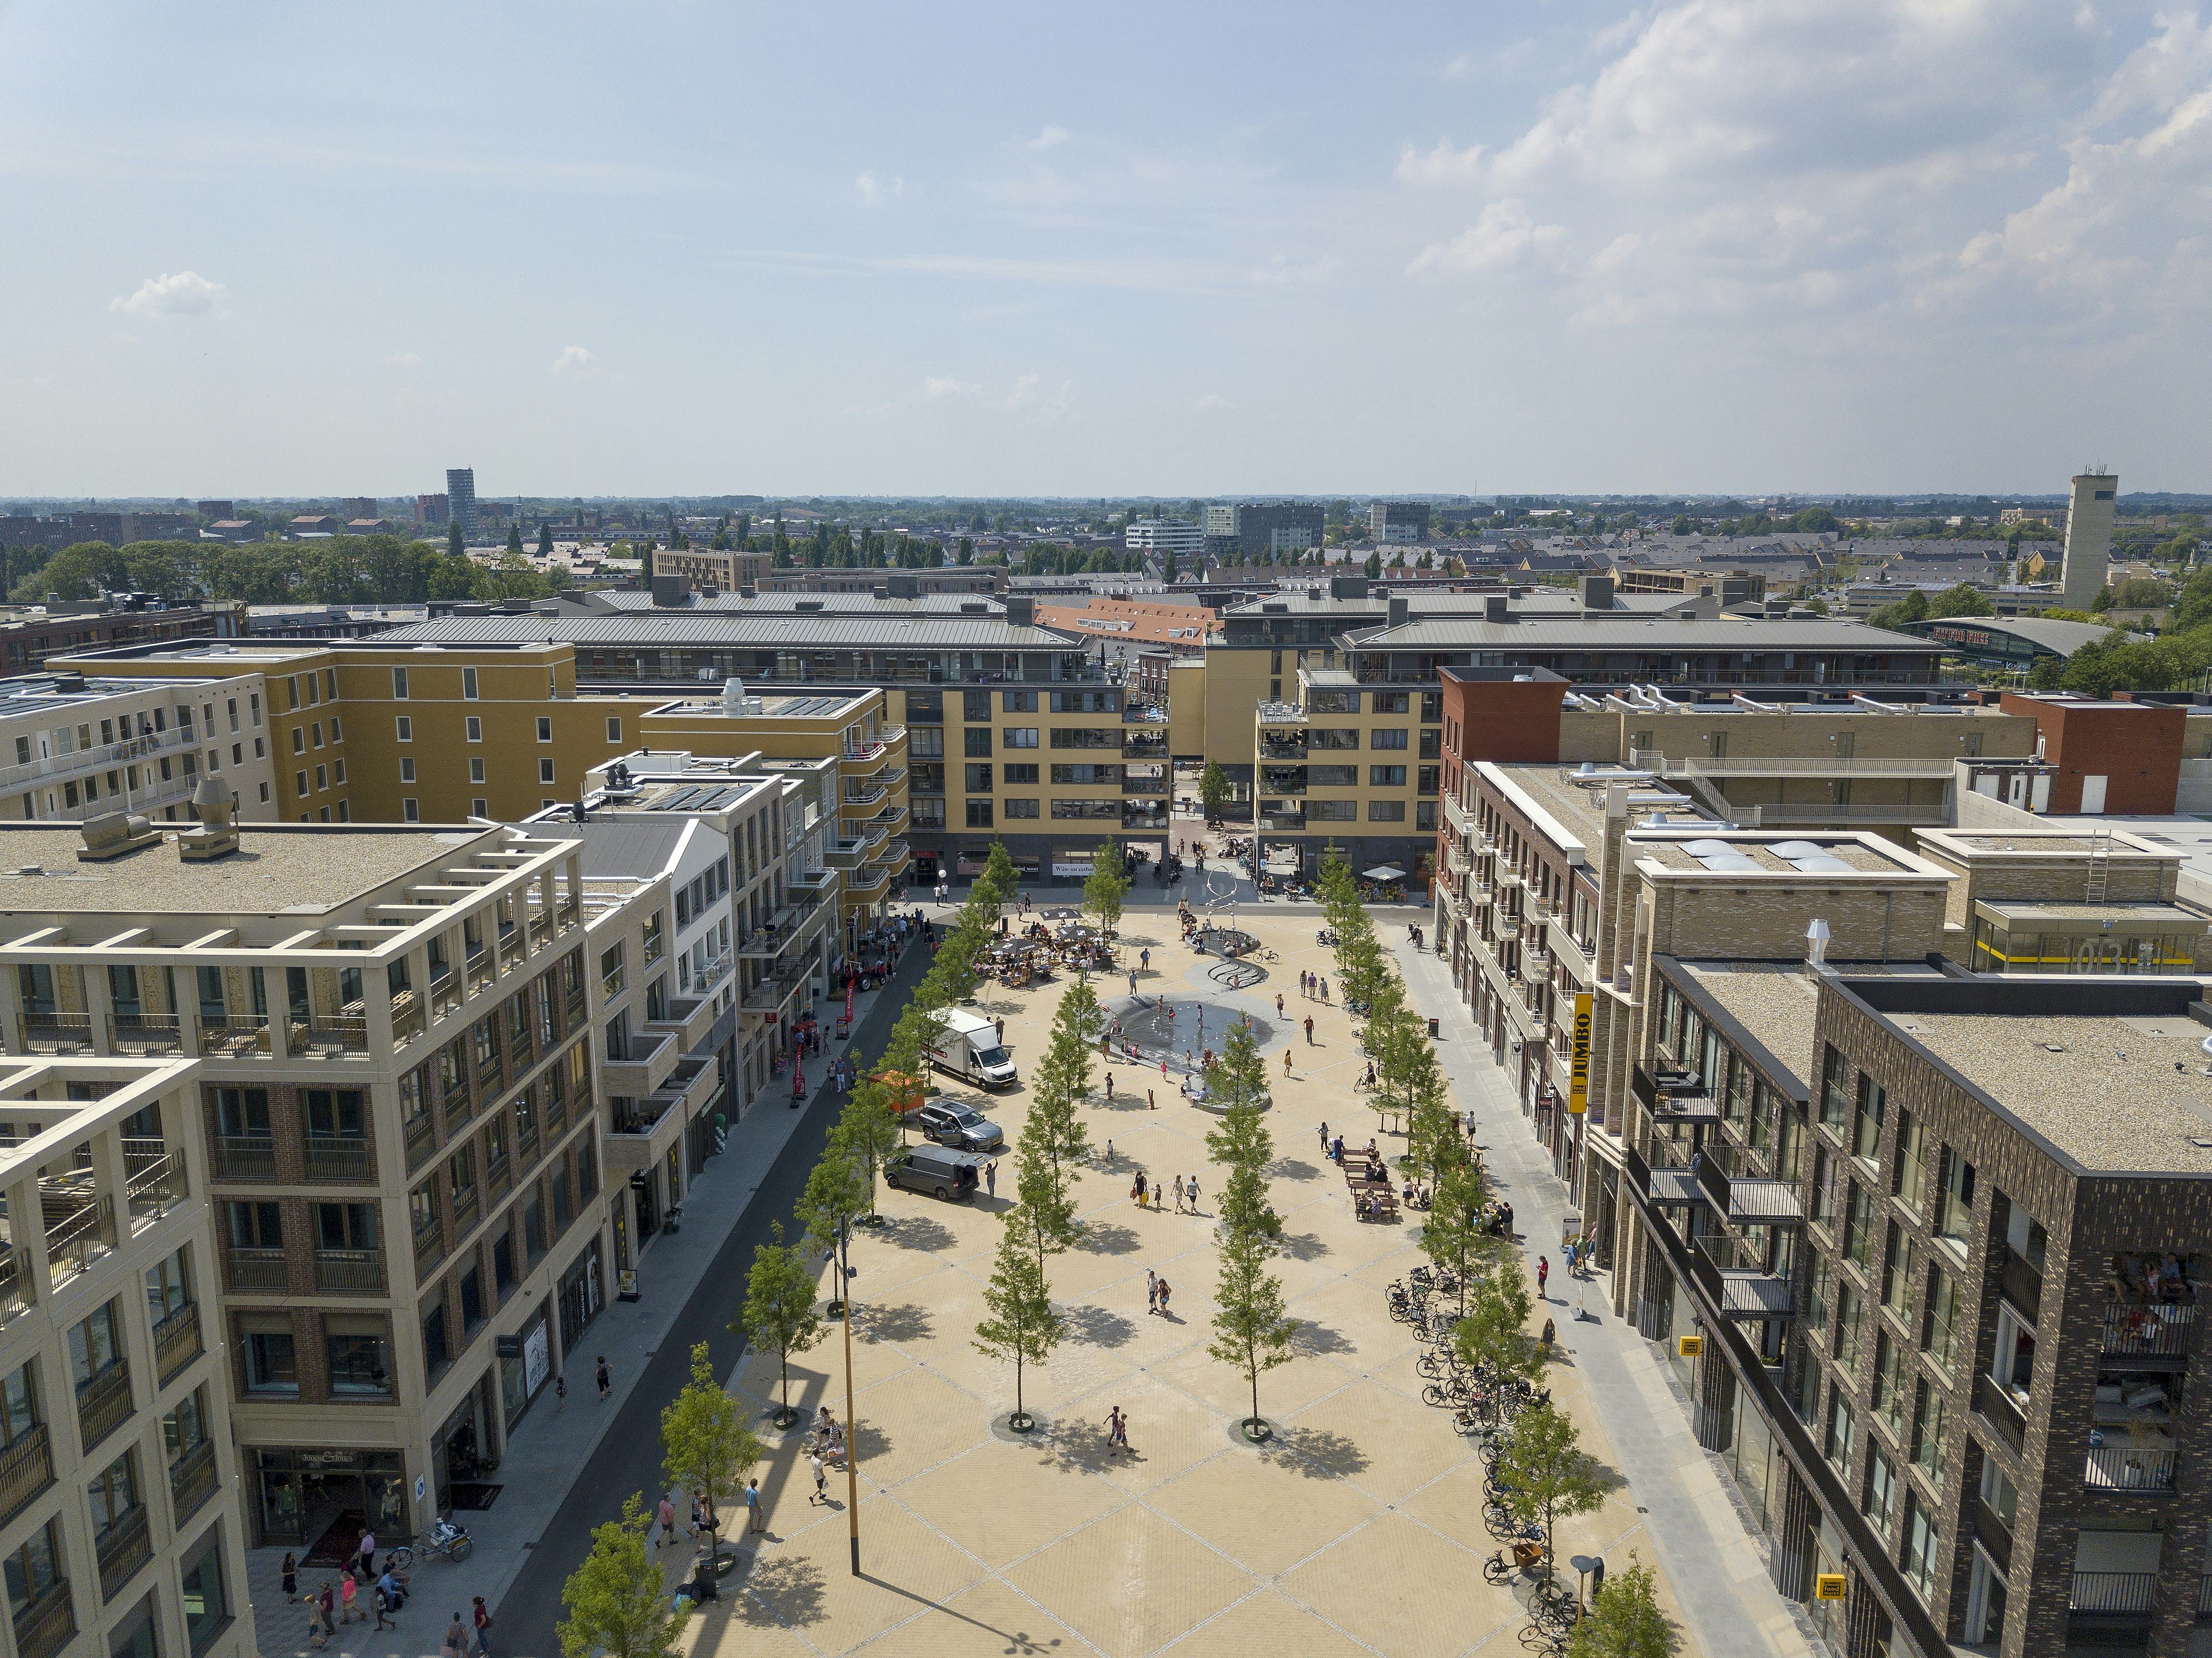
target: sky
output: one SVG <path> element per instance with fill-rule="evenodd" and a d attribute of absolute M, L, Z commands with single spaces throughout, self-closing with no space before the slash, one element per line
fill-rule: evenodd
<path fill-rule="evenodd" d="M 501 3 L 122 6 L 0 1 L 0 495 L 413 495 L 471 464 L 483 496 L 674 493 L 1197 495 L 1291 492 L 2055 491 L 2087 463 L 2116 469 L 2124 489 L 2212 490 L 2212 13 L 2113 0 L 1559 0 L 1532 4 L 874 5 Z"/>

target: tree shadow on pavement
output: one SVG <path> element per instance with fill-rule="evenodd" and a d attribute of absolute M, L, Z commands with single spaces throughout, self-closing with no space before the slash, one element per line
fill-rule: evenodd
<path fill-rule="evenodd" d="M 1270 1179 L 1304 1181 L 1313 1179 L 1320 1173 L 1316 1166 L 1301 1160 L 1293 1158 L 1279 1158 L 1268 1166 L 1265 1172 Z"/>
<path fill-rule="evenodd" d="M 1316 1234 L 1292 1234 L 1285 1232 L 1278 1238 L 1277 1244 L 1280 1253 L 1289 1258 L 1303 1261 L 1315 1260 L 1331 1253 L 1330 1248 Z"/>
<path fill-rule="evenodd" d="M 1291 1426 L 1261 1455 L 1313 1478 L 1354 1477 L 1369 1468 L 1370 1460 L 1353 1440 L 1332 1430 Z"/>
<path fill-rule="evenodd" d="M 1108 1309 L 1088 1303 L 1073 1303 L 1060 1309 L 1064 1327 L 1070 1339 L 1104 1348 L 1117 1348 L 1127 1344 L 1135 1333 L 1135 1327 L 1129 1319 Z"/>
<path fill-rule="evenodd" d="M 887 1222 L 878 1233 L 880 1240 L 901 1248 L 935 1254 L 950 1250 L 955 1241 L 952 1232 L 940 1222 L 927 1215 L 906 1215 Z"/>
<path fill-rule="evenodd" d="M 1109 1444 L 1109 1430 L 1103 1418 L 1094 1421 L 1055 1418 L 1039 1442 L 1042 1465 L 1067 1472 L 1103 1473 L 1134 1458 Z"/>
<path fill-rule="evenodd" d="M 1134 1253 L 1140 1247 L 1141 1240 L 1133 1229 L 1117 1223 L 1091 1223 L 1086 1228 L 1081 1248 L 1085 1252 L 1096 1254 L 1121 1255 Z"/>
<path fill-rule="evenodd" d="M 919 1304 L 909 1303 L 884 1305 L 855 1301 L 854 1333 L 856 1339 L 866 1342 L 899 1343 L 926 1339 L 934 1332 L 929 1311 Z"/>
<path fill-rule="evenodd" d="M 801 1555 L 784 1554 L 764 1558 L 755 1553 L 750 1559 L 741 1554 L 736 1602 L 744 1622 L 758 1627 L 776 1625 L 794 1627 L 820 1623 L 825 1614 L 825 1578 L 818 1564 Z"/>
<path fill-rule="evenodd" d="M 1300 1322 L 1291 1339 L 1291 1346 L 1299 1352 L 1317 1355 L 1344 1353 L 1355 1351 L 1355 1344 L 1329 1327 L 1310 1322 Z"/>

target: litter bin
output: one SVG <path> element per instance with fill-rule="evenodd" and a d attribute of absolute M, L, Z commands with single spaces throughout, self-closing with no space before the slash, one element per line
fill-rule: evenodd
<path fill-rule="evenodd" d="M 1437 1017 L 1431 1017 L 1427 1021 L 1428 1034 L 1432 1039 L 1439 1036 L 1439 1021 Z"/>

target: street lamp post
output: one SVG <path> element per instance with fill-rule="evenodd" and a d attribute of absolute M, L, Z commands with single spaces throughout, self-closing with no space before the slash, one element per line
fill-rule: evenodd
<path fill-rule="evenodd" d="M 851 1338 L 851 1304 L 849 1251 L 851 1217 L 841 1220 L 838 1235 L 840 1286 L 847 1400 L 847 1452 L 848 1492 L 848 1527 L 851 1576 L 860 1576 L 860 1553 L 857 1486 L 858 1423 L 855 1412 Z"/>

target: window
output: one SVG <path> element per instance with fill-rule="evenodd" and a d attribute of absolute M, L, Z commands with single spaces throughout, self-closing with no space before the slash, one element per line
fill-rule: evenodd
<path fill-rule="evenodd" d="M 622 722 L 619 717 L 608 717 L 605 722 L 605 740 L 609 744 L 619 746 L 623 741 Z"/>
<path fill-rule="evenodd" d="M 1971 1232 L 1974 1191 L 1974 1169 L 1954 1148 L 1946 1146 L 1942 1154 L 1936 1231 L 1939 1239 L 1964 1252 Z"/>
<path fill-rule="evenodd" d="M 340 1397 L 389 1397 L 392 1392 L 389 1343 L 380 1324 L 357 1315 L 325 1315 L 325 1340 L 331 1394 Z"/>
<path fill-rule="evenodd" d="M 1370 748 L 1377 750 L 1403 750 L 1408 747 L 1407 732 L 1403 728 L 1376 728 L 1370 732 Z"/>
<path fill-rule="evenodd" d="M 307 750 L 306 731 L 304 727 L 295 727 L 292 732 L 292 752 L 296 755 L 302 754 Z"/>
<path fill-rule="evenodd" d="M 1392 765 L 1378 764 L 1369 767 L 1369 786 L 1373 787 L 1404 787 L 1407 771 L 1403 765 Z"/>
<path fill-rule="evenodd" d="M 321 721 L 314 721 L 312 726 L 312 745 L 317 749 L 325 747 L 323 726 Z"/>
<path fill-rule="evenodd" d="M 1002 768 L 1003 781 L 1006 786 L 1035 786 L 1040 781 L 1040 768 L 1036 762 L 1005 762 Z"/>
<path fill-rule="evenodd" d="M 971 723 L 988 721 L 992 718 L 991 693 L 981 690 L 969 690 L 963 693 L 963 719 Z"/>
<path fill-rule="evenodd" d="M 1954 1369 L 1962 1312 L 1957 1282 L 1940 1266 L 1930 1264 L 1926 1298 L 1927 1319 L 1922 1349 L 1938 1364 L 1947 1370 Z"/>
<path fill-rule="evenodd" d="M 969 756 L 990 756 L 994 751 L 991 727 L 986 726 L 968 726 L 963 731 L 963 753 Z"/>
<path fill-rule="evenodd" d="M 366 1135 L 363 1096 L 360 1090 L 312 1090 L 306 1091 L 307 1133 L 310 1139 L 363 1139 Z"/>
<path fill-rule="evenodd" d="M 972 829 L 994 827 L 994 803 L 988 799 L 978 800 L 970 799 L 966 804 L 966 825 Z"/>
<path fill-rule="evenodd" d="M 150 1319 L 156 1327 L 167 1317 L 191 1303 L 191 1295 L 185 1250 L 181 1248 L 143 1272 Z"/>
<path fill-rule="evenodd" d="M 1309 742 L 1310 750 L 1317 751 L 1328 750 L 1357 750 L 1359 747 L 1359 732 L 1355 729 L 1316 728 L 1310 731 Z"/>
<path fill-rule="evenodd" d="M 209 1530 L 187 1560 L 182 1574 L 182 1605 L 188 1636 L 194 1655 L 205 1651 L 231 1621 L 222 1562 L 222 1523 L 219 1521 Z"/>
<path fill-rule="evenodd" d="M 1033 690 L 1007 690 L 1001 694 L 1001 711 L 1011 713 L 1035 713 L 1037 708 L 1037 694 Z"/>
<path fill-rule="evenodd" d="M 326 766 L 319 764 L 314 767 L 315 788 L 319 792 L 328 787 L 328 771 Z"/>
<path fill-rule="evenodd" d="M 541 716 L 536 720 L 537 740 L 541 744 L 549 744 L 552 742 L 552 723 L 550 718 Z"/>
<path fill-rule="evenodd" d="M 405 667 L 396 667 L 392 670 L 392 695 L 395 700 L 409 700 L 409 690 L 408 671 Z"/>
<path fill-rule="evenodd" d="M 1863 1273 L 1869 1272 L 1872 1227 L 1869 1194 L 1864 1187 L 1846 1180 L 1842 1237 L 1842 1257 Z"/>
<path fill-rule="evenodd" d="M 945 823 L 945 803 L 941 799 L 917 799 L 909 802 L 913 824 L 915 829 L 942 829 Z"/>
<path fill-rule="evenodd" d="M 403 756 L 399 761 L 400 780 L 403 783 L 414 783 L 416 780 L 416 763 L 413 756 Z"/>
<path fill-rule="evenodd" d="M 412 796 L 402 799 L 403 822 L 416 823 L 420 821 L 419 800 Z"/>
<path fill-rule="evenodd" d="M 2024 1412 L 2030 1402 L 2036 1341 L 2034 1330 L 2008 1298 L 1999 1300 L 1996 1334 L 1991 1362 L 1991 1377 Z"/>
<path fill-rule="evenodd" d="M 484 818 L 489 817 L 487 799 L 481 797 L 476 797 L 471 799 L 471 815 L 477 818 Z"/>
<path fill-rule="evenodd" d="M 307 771 L 301 770 L 295 773 L 295 793 L 298 797 L 305 797 L 309 792 Z"/>
<path fill-rule="evenodd" d="M 473 667 L 464 667 L 462 672 L 463 696 L 465 700 L 478 700 L 478 686 L 477 670 Z"/>
<path fill-rule="evenodd" d="M 1333 800 L 1310 799 L 1307 802 L 1306 815 L 1309 822 L 1350 822 L 1357 820 L 1358 801 L 1350 799 Z"/>
<path fill-rule="evenodd" d="M 1906 1381 L 1901 1349 L 1884 1333 L 1877 1339 L 1871 1401 L 1875 1416 L 1886 1425 L 1893 1436 L 1903 1440 Z"/>
<path fill-rule="evenodd" d="M 1839 1130 L 1845 1121 L 1850 1101 L 1849 1063 L 1838 1050 L 1830 1045 L 1825 1051 L 1819 1120 L 1822 1126 Z"/>
<path fill-rule="evenodd" d="M 1867 1485 L 1863 1511 L 1869 1521 L 1886 1540 L 1894 1516 L 1898 1487 L 1894 1467 L 1878 1444 L 1869 1448 Z"/>
<path fill-rule="evenodd" d="M 994 788 L 994 769 L 990 763 L 968 763 L 964 768 L 965 790 L 971 794 L 988 794 Z"/>
<path fill-rule="evenodd" d="M 1853 1138 L 1854 1155 L 1870 1163 L 1878 1162 L 1885 1105 L 1885 1090 L 1869 1077 L 1862 1072 L 1857 1078 L 1856 1114 Z"/>
<path fill-rule="evenodd" d="M 1371 709 L 1376 714 L 1405 714 L 1410 708 L 1409 692 L 1376 691 L 1371 694 Z"/>
<path fill-rule="evenodd" d="M 366 1203 L 325 1203 L 315 1205 L 318 1248 L 325 1251 L 373 1251 L 379 1247 L 376 1205 Z"/>
<path fill-rule="evenodd" d="M 30 1533 L 25 1541 L 4 1558 L 4 1571 L 12 1614 L 19 1621 L 33 1604 L 65 1581 L 60 1567 L 63 1560 L 57 1521 L 50 1521 Z"/>
<path fill-rule="evenodd" d="M 128 1448 L 89 1482 L 88 1488 L 96 1546 L 117 1525 L 131 1518 L 140 1505 L 135 1452 Z"/>
<path fill-rule="evenodd" d="M 538 764 L 539 780 L 541 785 L 549 786 L 555 784 L 555 761 L 550 759 L 541 759 Z"/>
<path fill-rule="evenodd" d="M 1856 1372 L 1858 1367 L 1863 1331 L 1865 1303 L 1860 1293 L 1847 1283 L 1839 1283 L 1837 1291 L 1838 1312 L 1833 1357 L 1839 1368 Z"/>
<path fill-rule="evenodd" d="M 1915 1419 L 1911 1453 L 1913 1463 L 1940 1490 L 1943 1483 L 1945 1455 L 1948 1443 L 1947 1400 L 1942 1390 L 1923 1379 L 1916 1382 Z"/>
<path fill-rule="evenodd" d="M 1406 803 L 1401 800 L 1372 800 L 1368 803 L 1368 819 L 1371 822 L 1402 823 L 1406 818 Z"/>
<path fill-rule="evenodd" d="M 1882 1305 L 1903 1316 L 1910 1307 L 1917 1266 L 1918 1240 L 1893 1222 L 1889 1224 L 1889 1246 L 1882 1292 Z"/>
<path fill-rule="evenodd" d="M 1825 1455 L 1839 1471 L 1848 1468 L 1856 1432 L 1856 1421 L 1839 1387 L 1832 1393 L 1826 1431 Z"/>
<path fill-rule="evenodd" d="M 471 743 L 480 743 L 483 740 L 482 721 L 480 716 L 470 715 L 465 717 L 465 723 L 466 740 Z"/>
<path fill-rule="evenodd" d="M 460 1277 L 459 1298 L 465 1342 L 485 1322 L 486 1314 L 481 1284 L 480 1269 L 472 1266 Z"/>
<path fill-rule="evenodd" d="M 1311 765 L 1308 771 L 1309 785 L 1315 787 L 1356 787 L 1358 784 L 1358 767 L 1354 765 Z"/>
<path fill-rule="evenodd" d="M 1936 1565 L 1938 1535 L 1934 1521 L 1917 1495 L 1907 1495 L 1903 1555 L 1899 1564 L 1906 1577 L 1924 1602 L 1931 1599 Z"/>
<path fill-rule="evenodd" d="M 289 1327 L 265 1318 L 256 1318 L 254 1327 L 245 1331 L 241 1345 L 247 1393 L 283 1396 L 297 1396 L 299 1387 L 294 1339 Z"/>
<path fill-rule="evenodd" d="M 0 1382 L 0 1445 L 12 1445 L 38 1425 L 37 1401 L 33 1382 L 31 1363 L 27 1361 Z"/>
<path fill-rule="evenodd" d="M 1812 1194 L 1813 1211 L 1810 1218 L 1814 1224 L 1832 1231 L 1838 1215 L 1840 1167 L 1825 1147 L 1817 1147 L 1814 1153 Z"/>
<path fill-rule="evenodd" d="M 474 785 L 483 785 L 486 780 L 485 760 L 480 756 L 472 756 L 469 762 L 469 781 Z"/>
<path fill-rule="evenodd" d="M 1040 802 L 1034 799 L 1013 799 L 1004 802 L 1004 815 L 1009 820 L 1037 818 L 1040 815 Z"/>
<path fill-rule="evenodd" d="M 1808 1331 L 1825 1339 L 1829 1338 L 1829 1319 L 1834 1278 L 1833 1268 L 1827 1257 L 1816 1253 L 1814 1256 L 1808 1284 L 1808 1298 L 1806 1316 Z"/>
<path fill-rule="evenodd" d="M 1003 729 L 1001 734 L 1002 746 L 1009 750 L 1020 749 L 1034 750 L 1039 746 L 1039 727 L 1011 727 Z"/>
<path fill-rule="evenodd" d="M 1895 1159 L 1895 1195 L 1899 1203 L 1917 1215 L 1923 1212 L 1928 1180 L 1928 1159 L 1930 1150 L 1923 1122 L 1911 1112 L 1901 1111 L 1899 1117 Z"/>
<path fill-rule="evenodd" d="M 914 759 L 940 758 L 944 753 L 944 733 L 941 726 L 910 726 L 909 731 L 909 753 Z"/>

